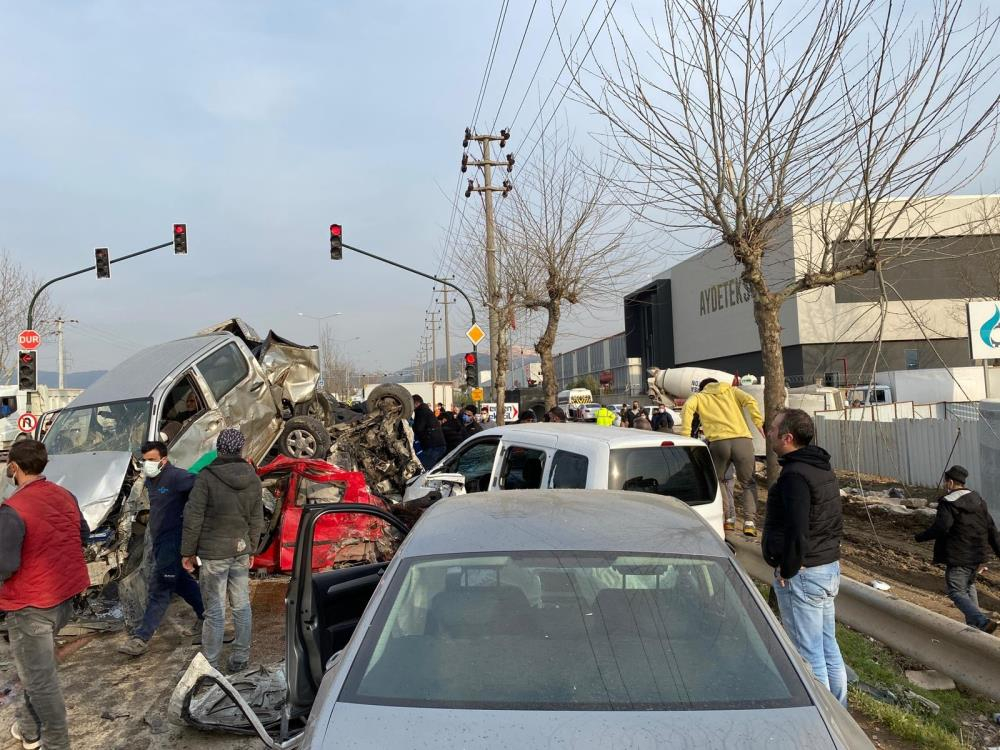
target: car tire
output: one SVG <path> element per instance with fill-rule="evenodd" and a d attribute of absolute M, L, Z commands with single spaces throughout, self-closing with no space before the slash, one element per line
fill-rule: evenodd
<path fill-rule="evenodd" d="M 413 415 L 413 405 L 412 396 L 406 388 L 398 384 L 386 383 L 378 386 L 372 390 L 366 400 L 367 413 L 371 414 L 377 411 L 381 412 L 386 408 L 393 409 L 400 408 L 400 419 L 407 420 Z"/>
<path fill-rule="evenodd" d="M 311 417 L 323 423 L 328 422 L 329 407 L 325 397 L 317 392 L 314 398 L 307 402 L 294 405 L 294 415 Z"/>
<path fill-rule="evenodd" d="M 278 441 L 278 451 L 286 457 L 293 458 L 325 459 L 330 450 L 331 442 L 330 434 L 321 421 L 309 416 L 295 416 L 287 421 Z"/>

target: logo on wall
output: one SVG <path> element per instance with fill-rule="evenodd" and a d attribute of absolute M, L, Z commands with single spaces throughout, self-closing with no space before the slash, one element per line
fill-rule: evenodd
<path fill-rule="evenodd" d="M 1000 303 L 993 301 L 967 303 L 971 358 L 983 360 L 1000 358 Z"/>
<path fill-rule="evenodd" d="M 1000 306 L 994 304 L 994 313 L 981 327 L 979 332 L 982 340 L 986 345 L 992 348 L 1000 348 Z"/>

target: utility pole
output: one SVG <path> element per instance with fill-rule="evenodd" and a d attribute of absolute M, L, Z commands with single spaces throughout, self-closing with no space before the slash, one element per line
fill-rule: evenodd
<path fill-rule="evenodd" d="M 435 311 L 428 314 L 430 318 L 429 322 L 430 324 L 432 351 L 431 349 L 432 365 L 433 381 L 437 383 L 438 377 L 436 341 L 437 323 L 437 317 L 438 313 Z"/>
<path fill-rule="evenodd" d="M 58 386 L 61 390 L 65 387 L 64 383 L 65 367 L 64 338 L 64 332 L 63 328 L 64 324 L 69 323 L 74 324 L 80 321 L 73 319 L 64 319 L 60 317 L 54 320 L 42 322 L 48 323 L 52 323 L 56 325 L 55 334 L 57 336 L 58 354 Z"/>
<path fill-rule="evenodd" d="M 513 187 L 506 178 L 500 187 L 492 186 L 492 167 L 506 167 L 508 172 L 512 171 L 515 157 L 508 153 L 504 162 L 493 162 L 490 158 L 490 143 L 497 140 L 502 150 L 511 136 L 508 129 L 501 130 L 500 135 L 474 135 L 471 128 L 466 128 L 462 147 L 467 148 L 470 141 L 478 141 L 482 150 L 482 160 L 470 160 L 467 154 L 463 154 L 461 170 L 465 172 L 469 165 L 483 169 L 484 185 L 476 186 L 474 180 L 469 179 L 465 195 L 468 199 L 474 191 L 484 194 L 485 213 L 487 302 L 489 319 L 491 386 L 497 406 L 497 425 L 504 425 L 505 399 L 505 384 L 498 379 L 496 367 L 500 326 L 498 317 L 499 295 L 496 272 L 495 231 L 492 194 L 497 191 L 507 195 Z"/>
<path fill-rule="evenodd" d="M 451 303 L 448 298 L 449 290 L 447 286 L 442 285 L 441 291 L 442 299 L 435 301 L 443 306 L 444 331 L 445 341 L 445 350 L 447 373 L 447 378 L 449 382 L 453 382 L 450 340 L 449 318 L 448 307 Z"/>

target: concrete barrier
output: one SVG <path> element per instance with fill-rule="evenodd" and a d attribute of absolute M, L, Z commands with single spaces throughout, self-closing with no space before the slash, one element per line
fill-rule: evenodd
<path fill-rule="evenodd" d="M 891 649 L 950 676 L 956 683 L 993 700 L 1000 700 L 1000 638 L 983 632 L 843 576 L 836 604 L 837 620 L 856 630 L 874 638 Z M 763 561 L 759 544 L 733 535 L 728 538 L 735 548 L 737 560 L 752 578 L 771 584 L 774 570 Z"/>

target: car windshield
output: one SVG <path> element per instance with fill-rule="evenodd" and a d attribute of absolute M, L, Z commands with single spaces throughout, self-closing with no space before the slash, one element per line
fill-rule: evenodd
<path fill-rule="evenodd" d="M 608 488 L 652 493 L 674 497 L 690 505 L 711 503 L 716 499 L 717 481 L 713 464 L 707 448 L 702 445 L 690 446 L 660 445 L 655 446 L 612 449 L 609 453 L 609 475 Z"/>
<path fill-rule="evenodd" d="M 350 671 L 339 700 L 365 704 L 452 708 L 553 710 L 693 710 L 748 709 L 808 705 L 808 697 L 787 656 L 749 591 L 728 559 L 662 555 L 577 552 L 522 552 L 505 554 L 420 557 L 404 561 L 392 581 Z"/>
<path fill-rule="evenodd" d="M 68 408 L 59 413 L 43 440 L 50 455 L 72 454 L 96 451 L 122 451 L 137 452 L 148 436 L 151 402 L 147 398 L 76 408 Z"/>

